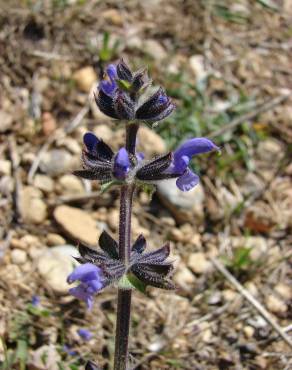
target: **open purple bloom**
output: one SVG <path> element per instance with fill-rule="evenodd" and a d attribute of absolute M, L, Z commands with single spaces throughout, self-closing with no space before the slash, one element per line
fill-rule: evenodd
<path fill-rule="evenodd" d="M 77 267 L 76 267 L 74 271 L 68 276 L 67 280 L 69 284 L 70 284 L 76 281 L 80 281 L 80 284 L 76 287 L 70 289 L 68 292 L 77 298 L 86 302 L 89 309 L 91 309 L 93 304 L 93 296 L 98 292 L 104 287 L 103 281 L 103 277 L 101 269 L 95 265 L 90 263 L 86 263 Z"/>
<path fill-rule="evenodd" d="M 175 150 L 173 154 L 173 158 L 172 162 L 170 166 L 167 170 L 168 173 L 181 173 L 176 182 L 179 189 L 183 191 L 188 191 L 198 184 L 200 178 L 187 166 L 194 155 L 205 153 L 215 150 L 219 150 L 219 148 L 210 140 L 206 138 L 194 138 L 186 141 Z"/>
<path fill-rule="evenodd" d="M 83 340 L 88 341 L 93 337 L 93 335 L 89 330 L 82 328 L 78 329 L 77 332 L 78 334 Z"/>
<path fill-rule="evenodd" d="M 130 162 L 128 153 L 126 149 L 125 148 L 121 148 L 118 152 L 114 159 L 114 164 L 113 173 L 114 177 L 115 177 L 120 180 L 124 180 L 125 179 L 130 168 Z"/>

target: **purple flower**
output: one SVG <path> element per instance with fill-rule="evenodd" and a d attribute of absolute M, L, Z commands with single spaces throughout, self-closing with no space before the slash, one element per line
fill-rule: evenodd
<path fill-rule="evenodd" d="M 90 331 L 86 329 L 81 328 L 77 330 L 78 335 L 83 339 L 83 340 L 88 341 L 93 337 L 93 335 Z"/>
<path fill-rule="evenodd" d="M 40 304 L 40 300 L 39 296 L 34 295 L 32 298 L 31 304 L 35 307 L 38 307 Z"/>
<path fill-rule="evenodd" d="M 71 347 L 69 345 L 65 344 L 62 349 L 64 352 L 71 356 L 76 356 L 78 354 L 77 351 L 71 349 Z"/>
<path fill-rule="evenodd" d="M 83 139 L 84 143 L 84 147 L 82 153 L 83 166 L 83 170 L 74 171 L 74 175 L 87 179 L 94 180 L 98 180 L 106 182 L 110 181 L 112 178 L 111 171 L 112 173 L 112 159 L 114 154 L 110 147 L 101 140 L 96 137 L 93 133 L 89 132 L 85 134 Z"/>
<path fill-rule="evenodd" d="M 183 191 L 188 191 L 198 184 L 200 178 L 187 166 L 194 155 L 205 153 L 215 150 L 219 150 L 219 148 L 210 140 L 206 138 L 194 138 L 186 141 L 175 150 L 173 154 L 173 158 L 172 162 L 170 166 L 166 172 L 171 173 L 178 173 L 182 174 L 178 178 L 176 182 L 179 189 Z"/>
<path fill-rule="evenodd" d="M 130 162 L 128 153 L 126 149 L 125 148 L 121 148 L 118 152 L 114 159 L 114 164 L 113 173 L 114 177 L 115 177 L 120 180 L 125 180 L 125 179 L 130 168 Z"/>
<path fill-rule="evenodd" d="M 67 280 L 69 284 L 70 284 L 78 280 L 80 283 L 78 286 L 70 289 L 68 292 L 77 298 L 82 300 L 86 302 L 89 309 L 91 309 L 93 304 L 93 296 L 98 292 L 104 287 L 103 281 L 103 277 L 102 272 L 100 268 L 90 263 L 86 263 L 77 267 L 76 267 L 74 271 L 68 276 Z"/>
<path fill-rule="evenodd" d="M 106 72 L 107 72 L 108 79 L 103 80 L 100 82 L 99 89 L 101 90 L 107 95 L 111 97 L 114 95 L 115 91 L 117 88 L 116 80 L 117 76 L 117 69 L 116 65 L 112 64 L 110 64 L 107 68 Z"/>

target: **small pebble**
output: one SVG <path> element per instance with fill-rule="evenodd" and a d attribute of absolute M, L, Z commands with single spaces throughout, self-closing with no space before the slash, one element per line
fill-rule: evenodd
<path fill-rule="evenodd" d="M 13 249 L 11 253 L 11 259 L 13 263 L 17 265 L 21 265 L 25 263 L 27 260 L 27 255 L 25 251 L 21 249 Z"/>

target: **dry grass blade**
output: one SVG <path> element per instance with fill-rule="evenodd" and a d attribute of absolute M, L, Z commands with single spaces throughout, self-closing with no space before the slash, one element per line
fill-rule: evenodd
<path fill-rule="evenodd" d="M 235 287 L 240 294 L 248 300 L 248 301 L 260 314 L 274 329 L 283 339 L 292 349 L 292 341 L 290 337 L 286 333 L 284 329 L 280 327 L 267 310 L 263 306 L 263 305 L 254 298 L 238 281 L 216 258 L 211 257 L 210 259 L 218 271 Z"/>
<path fill-rule="evenodd" d="M 228 131 L 235 129 L 236 127 L 244 122 L 252 119 L 258 115 L 269 110 L 274 108 L 282 103 L 290 97 L 292 96 L 292 92 L 290 92 L 274 98 L 268 101 L 257 107 L 253 110 L 241 116 L 236 118 L 230 122 L 230 123 L 215 131 L 206 136 L 210 138 L 218 137 Z"/>

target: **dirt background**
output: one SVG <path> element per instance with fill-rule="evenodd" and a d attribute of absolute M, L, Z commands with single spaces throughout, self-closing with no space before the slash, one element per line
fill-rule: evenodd
<path fill-rule="evenodd" d="M 172 257 L 176 264 L 174 279 L 177 285 L 175 293 L 149 289 L 146 296 L 134 293 L 130 347 L 130 363 L 132 369 L 259 369 L 282 370 L 292 369 L 291 340 L 292 297 L 291 286 L 291 265 L 292 189 L 291 185 L 292 101 L 292 0 L 223 1 L 215 0 L 79 1 L 75 0 L 13 1 L 0 0 L 0 308 L 0 363 L 2 369 L 43 370 L 83 369 L 87 359 L 95 360 L 104 369 L 112 369 L 116 296 L 115 288 L 108 289 L 96 297 L 94 308 L 89 313 L 83 304 L 67 294 L 66 276 L 72 269 L 72 255 L 79 239 L 93 245 L 103 228 L 117 235 L 118 193 L 115 188 L 101 195 L 99 185 L 83 182 L 71 175 L 73 169 L 79 168 L 83 133 L 91 129 L 116 149 L 123 143 L 123 127 L 98 112 L 91 97 L 107 63 L 114 62 L 122 55 L 134 69 L 146 65 L 155 85 L 162 84 L 177 104 L 176 113 L 151 131 L 147 126 L 140 131 L 139 145 L 148 157 L 161 153 L 191 136 L 209 136 L 221 147 L 221 155 L 201 155 L 192 164 L 201 177 L 201 185 L 182 198 L 171 185 L 161 186 L 152 199 L 141 191 L 136 195 L 133 228 L 134 237 L 141 232 L 146 236 L 150 247 L 158 247 L 167 240 L 171 241 Z M 76 333 L 79 328 L 86 328 L 94 334 L 87 342 Z"/>

